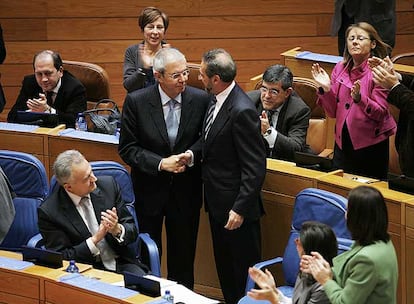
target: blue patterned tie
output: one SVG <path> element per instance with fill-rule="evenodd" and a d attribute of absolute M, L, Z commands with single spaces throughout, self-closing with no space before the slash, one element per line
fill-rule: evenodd
<path fill-rule="evenodd" d="M 168 102 L 169 106 L 169 111 L 166 119 L 166 123 L 167 131 L 170 143 L 170 147 L 172 148 L 174 147 L 177 134 L 178 130 L 179 123 L 175 111 L 175 106 L 178 102 L 174 99 L 172 99 Z"/>
<path fill-rule="evenodd" d="M 204 138 L 206 139 L 210 130 L 214 120 L 213 119 L 215 108 L 217 100 L 216 100 L 215 96 L 214 96 L 210 105 L 210 107 L 208 111 L 205 127 L 205 133 Z"/>

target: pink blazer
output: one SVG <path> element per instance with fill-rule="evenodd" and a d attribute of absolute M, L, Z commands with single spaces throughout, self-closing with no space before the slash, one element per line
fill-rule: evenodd
<path fill-rule="evenodd" d="M 322 94 L 318 93 L 319 97 L 317 103 L 322 106 L 329 117 L 336 118 L 335 133 L 335 140 L 338 146 L 342 149 L 342 130 L 345 122 L 346 122 L 354 149 L 361 149 L 379 143 L 395 133 L 396 129 L 396 123 L 390 113 L 386 99 L 388 91 L 375 84 L 372 79 L 372 74 L 367 65 L 367 61 L 349 73 L 343 62 L 337 63 L 332 72 L 331 79 L 331 90 Z M 356 104 L 351 97 L 351 89 L 354 82 L 359 79 L 361 83 L 361 100 Z"/>

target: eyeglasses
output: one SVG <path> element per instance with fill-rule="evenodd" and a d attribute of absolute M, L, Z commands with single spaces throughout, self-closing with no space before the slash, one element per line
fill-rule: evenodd
<path fill-rule="evenodd" d="M 276 89 L 270 89 L 264 86 L 261 86 L 260 89 L 261 93 L 267 94 L 268 93 L 271 95 L 269 96 L 276 97 L 280 92 L 280 91 Z"/>
<path fill-rule="evenodd" d="M 190 72 L 188 69 L 183 70 L 185 71 L 180 72 L 170 73 L 166 73 L 169 77 L 175 80 L 178 80 L 181 76 L 185 78 L 189 76 Z"/>
<path fill-rule="evenodd" d="M 346 39 L 350 42 L 352 42 L 356 39 L 360 42 L 361 42 L 368 39 L 371 40 L 370 38 L 359 35 L 360 36 L 351 36 Z"/>
<path fill-rule="evenodd" d="M 155 26 L 151 24 L 149 24 L 147 25 L 143 28 L 149 31 L 153 31 L 154 29 L 159 32 L 161 32 L 165 30 L 165 27 L 161 25 L 157 25 Z"/>

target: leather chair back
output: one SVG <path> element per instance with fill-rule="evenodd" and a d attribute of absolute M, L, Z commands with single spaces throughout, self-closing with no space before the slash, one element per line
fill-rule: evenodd
<path fill-rule="evenodd" d="M 110 89 L 109 78 L 107 72 L 100 66 L 92 63 L 75 61 L 63 60 L 63 68 L 77 78 L 85 86 L 88 104 L 88 110 L 94 107 L 95 103 L 102 99 L 110 98 Z"/>
<path fill-rule="evenodd" d="M 187 66 L 190 72 L 190 74 L 188 78 L 187 85 L 198 88 L 204 90 L 204 86 L 202 82 L 198 78 L 200 66 L 200 64 L 192 63 L 187 63 Z"/>

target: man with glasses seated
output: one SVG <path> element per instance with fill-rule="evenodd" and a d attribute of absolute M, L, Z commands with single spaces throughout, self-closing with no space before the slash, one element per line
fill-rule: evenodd
<path fill-rule="evenodd" d="M 85 111 L 87 107 L 86 89 L 81 82 L 68 72 L 63 70 L 63 64 L 60 55 L 56 52 L 49 50 L 45 50 L 38 53 L 34 56 L 33 63 L 34 74 L 28 75 L 24 77 L 19 95 L 7 118 L 8 122 L 15 122 L 19 124 L 18 111 L 29 111 L 33 112 L 57 114 L 57 123 L 66 124 L 66 127 L 74 127 L 77 113 Z"/>
<path fill-rule="evenodd" d="M 197 142 L 200 137 L 205 113 L 211 99 L 205 91 L 187 86 L 189 72 L 184 54 L 173 48 L 161 48 L 156 54 L 153 61 L 153 68 L 156 84 L 127 94 L 123 108 L 122 125 L 118 150 L 122 159 L 130 166 L 136 200 L 135 207 L 139 225 L 141 231 L 149 233 L 156 243 L 161 252 L 163 222 L 165 222 L 167 241 L 167 262 L 168 278 L 177 281 L 192 290 L 194 283 L 194 262 L 201 204 L 201 168 L 199 159 L 195 159 L 193 166 L 186 166 L 179 160 L 187 150 L 197 151 Z"/>
<path fill-rule="evenodd" d="M 306 137 L 311 113 L 310 109 L 305 103 L 294 91 L 292 87 L 293 83 L 293 77 L 292 73 L 286 66 L 280 65 L 274 65 L 267 68 L 263 75 L 262 84 L 259 90 L 251 91 L 246 93 L 255 104 L 260 116 L 261 124 L 261 131 L 267 150 L 267 157 L 286 160 L 293 161 L 295 151 L 304 152 L 312 152 L 310 148 L 306 143 Z"/>

